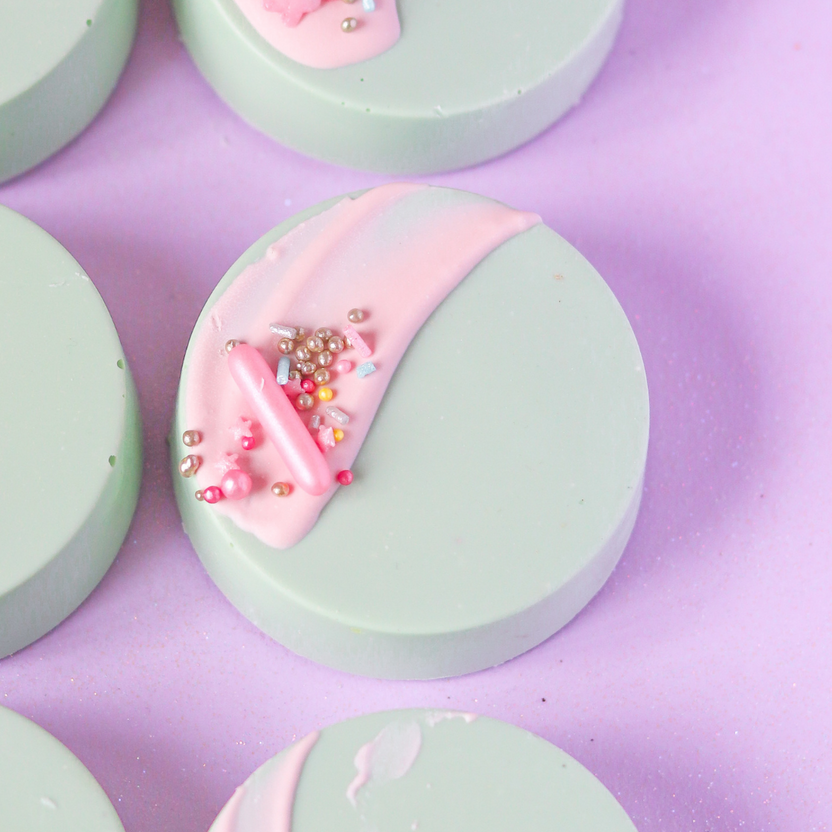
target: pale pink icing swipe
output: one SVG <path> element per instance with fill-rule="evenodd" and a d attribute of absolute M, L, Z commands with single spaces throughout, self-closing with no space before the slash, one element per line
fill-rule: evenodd
<path fill-rule="evenodd" d="M 286 750 L 279 762 L 270 766 L 265 773 L 257 772 L 237 790 L 222 810 L 212 826 L 210 832 L 243 832 L 246 828 L 266 829 L 272 832 L 291 832 L 295 797 L 302 772 L 309 754 L 319 739 L 320 732 L 316 731 L 300 740 Z"/>
<path fill-rule="evenodd" d="M 347 788 L 346 796 L 353 806 L 357 806 L 357 798 L 359 791 L 371 782 L 381 785 L 404 776 L 411 768 L 421 750 L 422 736 L 420 726 L 414 721 L 398 721 L 388 725 L 371 741 L 359 748 L 354 759 L 357 774 Z"/>
<path fill-rule="evenodd" d="M 515 211 L 490 200 L 419 185 L 393 184 L 376 188 L 355 199 L 345 198 L 328 210 L 304 222 L 271 246 L 263 259 L 247 267 L 219 298 L 194 336 L 185 375 L 184 404 L 187 427 L 203 434 L 197 451 L 203 461 L 195 477 L 200 490 L 218 483 L 217 464 L 231 454 L 238 454 L 238 463 L 251 476 L 253 487 L 248 497 L 239 501 L 223 500 L 211 507 L 270 546 L 282 549 L 294 545 L 307 534 L 336 489 L 335 474 L 352 466 L 393 373 L 414 335 L 450 291 L 486 256 L 505 241 L 540 222 L 538 215 Z M 285 463 L 272 443 L 255 427 L 256 449 L 242 452 L 233 432 L 241 420 L 255 417 L 230 375 L 224 344 L 233 337 L 258 349 L 273 373 L 281 356 L 268 325 L 276 321 L 309 328 L 325 326 L 342 332 L 348 324 L 346 312 L 354 307 L 368 311 L 367 320 L 354 326 L 372 347 L 375 372 L 360 379 L 356 371 L 336 375 L 330 386 L 337 392 L 332 402 L 315 404 L 323 427 L 341 427 L 325 412 L 329 403 L 350 417 L 342 441 L 324 454 L 334 483 L 321 497 L 296 488 L 289 497 L 275 498 L 270 489 L 272 482 L 293 482 Z M 352 349 L 341 354 L 357 363 L 362 361 Z"/>
<path fill-rule="evenodd" d="M 349 5 L 337 0 L 233 0 L 257 32 L 274 48 L 292 60 L 309 67 L 324 69 L 338 68 L 370 59 L 390 49 L 400 37 L 400 24 L 395 0 L 375 0 L 375 11 L 365 11 L 360 0 Z M 357 25 L 352 31 L 344 32 L 340 26 L 345 18 L 355 18 Z"/>

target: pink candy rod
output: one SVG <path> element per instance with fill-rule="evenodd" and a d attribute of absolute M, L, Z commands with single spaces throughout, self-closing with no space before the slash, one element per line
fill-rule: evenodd
<path fill-rule="evenodd" d="M 299 486 L 310 494 L 316 496 L 324 494 L 332 484 L 332 476 L 324 457 L 291 402 L 276 381 L 273 373 L 259 351 L 247 344 L 240 344 L 228 353 L 228 364 L 232 377 L 262 426 L 264 431 L 279 453 Z"/>

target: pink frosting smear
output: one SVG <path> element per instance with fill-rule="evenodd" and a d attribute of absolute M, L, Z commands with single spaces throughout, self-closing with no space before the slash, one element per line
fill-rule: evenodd
<path fill-rule="evenodd" d="M 336 475 L 351 468 L 393 374 L 412 339 L 437 306 L 481 260 L 502 243 L 540 222 L 538 215 L 520 212 L 481 197 L 419 185 L 389 184 L 369 191 L 357 198 L 345 198 L 326 211 L 303 222 L 267 249 L 266 256 L 243 270 L 209 310 L 193 336 L 185 366 L 183 400 L 186 428 L 199 431 L 203 439 L 196 449 L 202 461 L 195 478 L 200 489 L 219 484 L 226 459 L 237 454 L 236 464 L 252 478 L 251 494 L 241 500 L 222 500 L 211 507 L 273 548 L 286 549 L 309 533 L 324 506 L 338 488 Z M 355 308 L 366 311 L 366 320 L 352 324 L 371 349 L 375 371 L 362 378 L 355 369 L 345 373 L 332 372 L 332 401 L 314 399 L 314 407 L 300 415 L 317 437 L 320 427 L 343 431 L 343 439 L 322 454 L 330 475 L 328 488 L 319 497 L 299 488 L 278 448 L 269 439 L 254 409 L 233 380 L 224 343 L 233 338 L 260 352 L 273 378 L 281 355 L 269 325 L 277 321 L 311 330 L 325 326 L 340 334 L 350 325 L 346 313 Z M 251 420 L 255 449 L 242 451 L 238 438 L 241 421 Z M 276 497 L 270 486 L 279 481 L 293 486 L 290 496 Z M 354 349 L 347 349 L 335 358 L 361 363 Z M 330 415 L 333 406 L 349 418 L 345 425 Z M 360 477 L 349 488 L 360 488 Z"/>
<path fill-rule="evenodd" d="M 305 66 L 322 69 L 332 69 L 366 61 L 390 49 L 400 38 L 400 24 L 395 0 L 375 0 L 375 11 L 365 11 L 360 0 L 347 5 L 339 0 L 242 0 L 234 0 L 251 25 L 268 44 L 287 57 Z M 357 25 L 352 31 L 344 32 L 341 27 L 343 20 L 354 17 Z"/>
<path fill-rule="evenodd" d="M 246 829 L 267 829 L 271 832 L 291 832 L 295 796 L 307 757 L 319 739 L 320 732 L 313 732 L 287 749 L 278 763 L 270 767 L 267 774 L 257 773 L 238 789 L 222 810 L 211 828 L 211 832 L 242 832 Z"/>

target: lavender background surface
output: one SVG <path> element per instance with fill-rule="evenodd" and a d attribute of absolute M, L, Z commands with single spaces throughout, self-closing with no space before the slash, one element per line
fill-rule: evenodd
<path fill-rule="evenodd" d="M 535 731 L 582 761 L 614 793 L 642 832 L 719 832 L 739 829 L 808 832 L 832 825 L 832 573 L 829 505 L 832 474 L 832 4 L 825 0 L 629 0 L 623 29 L 609 63 L 577 109 L 535 141 L 500 160 L 428 181 L 469 189 L 534 212 L 581 250 L 606 278 L 632 321 L 646 361 L 652 401 L 652 432 L 643 508 L 632 540 L 608 585 L 570 625 L 543 645 L 506 665 L 467 677 L 437 682 L 395 683 L 352 677 L 298 658 L 260 633 L 235 611 L 208 579 L 181 528 L 169 481 L 166 440 L 182 356 L 194 321 L 209 292 L 236 257 L 265 231 L 296 211 L 337 194 L 388 180 L 307 160 L 253 131 L 214 96 L 181 46 L 165 0 L 143 1 L 137 47 L 106 110 L 77 141 L 39 168 L 0 188 L 0 201 L 39 223 L 66 246 L 91 275 L 112 312 L 138 385 L 145 426 L 146 464 L 138 512 L 124 547 L 107 577 L 75 614 L 39 642 L 0 663 L 0 702 L 35 720 L 67 744 L 103 784 L 129 832 L 204 832 L 233 790 L 254 768 L 296 738 L 334 721 L 377 709 L 436 705 L 478 711 Z"/>

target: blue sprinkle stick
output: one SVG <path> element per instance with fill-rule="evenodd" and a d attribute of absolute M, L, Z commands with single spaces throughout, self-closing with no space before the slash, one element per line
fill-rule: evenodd
<path fill-rule="evenodd" d="M 373 362 L 365 362 L 357 367 L 356 371 L 358 378 L 363 378 L 371 374 L 377 370 Z"/>
<path fill-rule="evenodd" d="M 289 379 L 290 365 L 290 360 L 288 356 L 282 356 L 279 360 L 276 375 L 276 380 L 278 384 L 282 386 L 287 384 Z"/>

